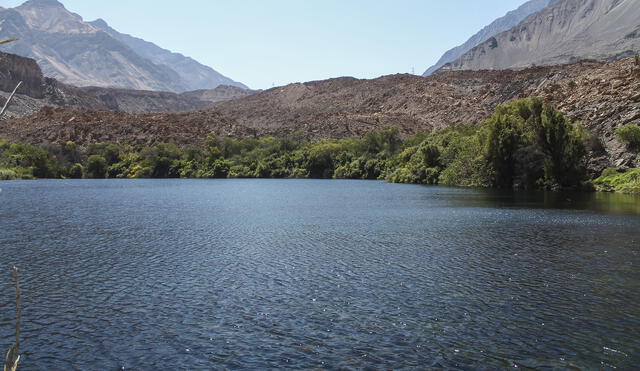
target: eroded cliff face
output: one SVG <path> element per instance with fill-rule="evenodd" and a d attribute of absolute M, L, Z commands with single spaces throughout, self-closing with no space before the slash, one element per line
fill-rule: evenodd
<path fill-rule="evenodd" d="M 23 84 L 18 93 L 24 94 L 36 99 L 43 99 L 45 96 L 45 83 L 42 72 L 35 60 L 21 57 L 12 54 L 0 53 L 0 91 L 11 92 L 21 80 Z"/>
<path fill-rule="evenodd" d="M 439 71 L 456 70 L 512 69 L 523 68 L 538 65 L 551 65 L 567 63 L 588 59 L 605 61 L 633 55 L 640 49 L 640 0 L 556 0 L 548 7 L 530 16 L 509 30 L 489 38 L 454 61 L 443 66 Z"/>
<path fill-rule="evenodd" d="M 9 118 L 31 114 L 46 106 L 57 106 L 69 108 L 81 108 L 98 110 L 107 108 L 101 101 L 77 88 L 61 83 L 54 79 L 45 77 L 37 63 L 32 59 L 0 52 L 0 104 L 4 105 L 7 98 L 21 80 L 22 83 L 6 113 Z"/>

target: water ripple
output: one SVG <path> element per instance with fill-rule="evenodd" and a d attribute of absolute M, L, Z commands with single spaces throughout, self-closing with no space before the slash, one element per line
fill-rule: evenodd
<path fill-rule="evenodd" d="M 23 270 L 23 370 L 64 369 L 92 370 L 115 369 L 232 369 L 305 368 L 484 369 L 517 368 L 554 369 L 632 368 L 639 362 L 640 294 L 640 216 L 638 199 L 611 195 L 547 195 L 387 184 L 381 182 L 242 180 L 218 181 L 140 180 L 132 181 L 70 181 L 0 182 L 0 247 L 5 265 L 18 264 Z M 0 348 L 6 349 L 12 341 L 13 302 L 10 280 L 0 280 Z"/>

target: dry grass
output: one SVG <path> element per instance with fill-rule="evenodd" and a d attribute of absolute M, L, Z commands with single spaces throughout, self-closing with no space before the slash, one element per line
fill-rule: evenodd
<path fill-rule="evenodd" d="M 16 297 L 16 316 L 15 335 L 16 339 L 14 344 L 11 346 L 7 352 L 4 365 L 4 371 L 17 371 L 18 365 L 20 358 L 19 350 L 20 346 L 20 337 L 21 317 L 20 294 L 19 276 L 19 272 L 18 268 L 14 266 L 12 269 L 13 277 L 15 281 Z"/>

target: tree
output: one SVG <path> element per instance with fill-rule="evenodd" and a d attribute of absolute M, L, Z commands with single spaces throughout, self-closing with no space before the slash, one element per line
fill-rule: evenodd
<path fill-rule="evenodd" d="M 84 170 L 83 166 L 79 163 L 76 163 L 70 167 L 68 174 L 70 178 L 75 179 L 81 179 L 83 176 Z"/>
<path fill-rule="evenodd" d="M 511 187 L 515 184 L 520 185 L 523 178 L 529 184 L 540 182 L 552 185 L 569 186 L 577 186 L 584 178 L 584 160 L 586 153 L 586 132 L 580 124 L 573 122 L 551 106 L 537 98 L 528 98 L 511 102 L 498 107 L 492 117 L 484 123 L 488 134 L 486 144 L 486 156 L 494 171 L 494 185 L 500 187 Z M 540 173 L 544 173 L 544 179 L 537 178 Z"/>
<path fill-rule="evenodd" d="M 107 174 L 107 163 L 105 158 L 99 155 L 90 155 L 87 161 L 87 173 L 88 177 L 93 178 L 105 178 Z"/>

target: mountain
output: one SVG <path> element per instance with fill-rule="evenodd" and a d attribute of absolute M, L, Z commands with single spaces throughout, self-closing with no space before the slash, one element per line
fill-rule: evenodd
<path fill-rule="evenodd" d="M 467 40 L 465 43 L 447 51 L 438 61 L 435 65 L 431 66 L 422 76 L 429 76 L 447 63 L 454 61 L 473 48 L 490 38 L 500 33 L 508 30 L 517 25 L 528 16 L 541 10 L 547 7 L 551 0 L 530 0 L 516 9 L 507 13 L 505 16 L 497 19 Z"/>
<path fill-rule="evenodd" d="M 174 53 L 145 40 L 121 33 L 112 28 L 103 19 L 99 19 L 89 23 L 107 33 L 128 46 L 141 56 L 159 65 L 172 69 L 177 72 L 180 77 L 188 87 L 190 91 L 194 90 L 211 89 L 221 85 L 225 85 L 236 86 L 245 89 L 249 89 L 244 84 L 236 82 L 226 77 L 209 67 L 205 66 L 190 58 L 178 53 Z"/>
<path fill-rule="evenodd" d="M 35 60 L 11 54 L 0 52 L 0 107 L 4 104 L 5 100 L 21 80 L 22 84 L 8 109 L 7 115 L 11 117 L 22 116 L 32 114 L 47 106 L 71 109 L 116 110 L 132 113 L 175 112 L 196 110 L 208 107 L 214 103 L 247 96 L 257 92 L 235 86 L 221 85 L 213 89 L 192 91 L 179 94 L 170 92 L 94 87 L 75 87 L 60 82 L 55 79 L 44 77 L 40 68 Z"/>
<path fill-rule="evenodd" d="M 554 0 L 549 7 L 533 14 L 511 29 L 488 39 L 452 62 L 443 66 L 440 70 L 468 70 L 522 68 L 534 65 L 549 65 L 573 62 L 578 60 L 591 59 L 605 61 L 633 55 L 640 50 L 640 0 Z"/>
<path fill-rule="evenodd" d="M 15 8 L 0 8 L 0 19 L 4 20 L 0 34 L 0 38 L 9 38 L 18 37 L 19 41 L 5 45 L 4 51 L 23 56 L 34 58 L 41 67 L 45 75 L 71 85 L 82 86 L 114 87 L 132 89 L 181 92 L 206 88 L 211 90 L 221 84 L 228 85 L 244 86 L 189 58 L 167 51 L 145 41 L 121 34 L 106 25 L 105 21 L 86 22 L 78 15 L 68 11 L 61 3 L 55 0 L 30 0 Z"/>

